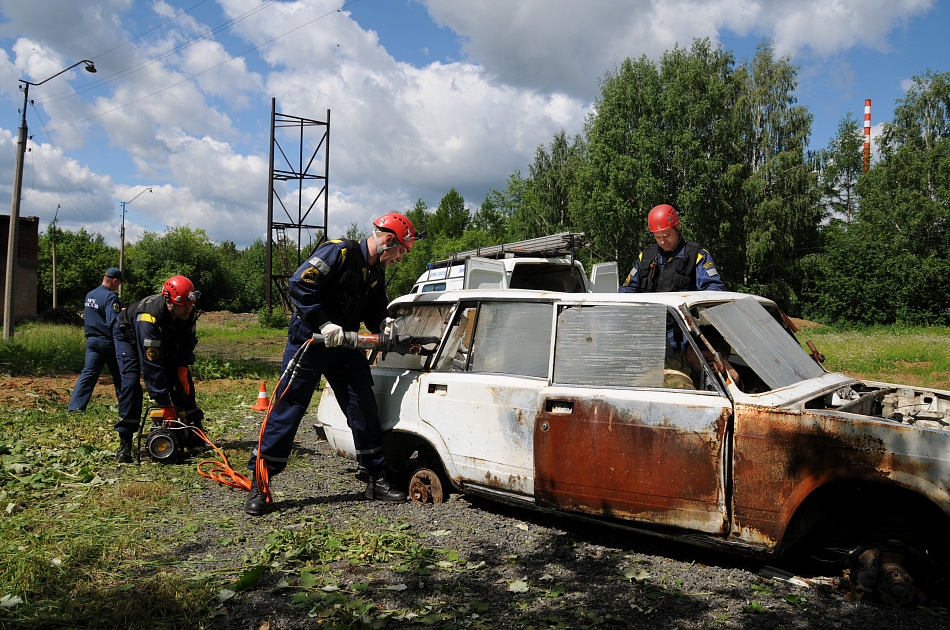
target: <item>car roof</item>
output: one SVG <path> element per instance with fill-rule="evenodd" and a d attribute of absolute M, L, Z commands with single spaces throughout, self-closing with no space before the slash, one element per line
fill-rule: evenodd
<path fill-rule="evenodd" d="M 752 298 L 764 305 L 775 305 L 772 301 L 762 297 L 743 293 L 720 291 L 700 291 L 653 293 L 569 293 L 520 289 L 467 289 L 442 292 L 431 292 L 423 294 L 408 294 L 395 299 L 391 304 L 401 304 L 415 302 L 452 303 L 464 300 L 549 301 L 569 301 L 575 303 L 661 303 L 675 308 L 684 303 L 689 307 L 706 303 L 717 303 L 748 298 Z"/>

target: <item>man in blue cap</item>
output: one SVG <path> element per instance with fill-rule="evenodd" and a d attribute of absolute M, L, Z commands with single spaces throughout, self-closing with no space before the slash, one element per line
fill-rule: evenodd
<path fill-rule="evenodd" d="M 106 270 L 101 284 L 86 295 L 84 310 L 86 349 L 84 367 L 75 385 L 68 407 L 68 412 L 84 411 L 93 392 L 104 364 L 108 365 L 117 397 L 120 393 L 120 384 L 119 371 L 113 338 L 113 325 L 122 309 L 117 294 L 118 289 L 124 280 L 122 271 L 114 267 Z"/>

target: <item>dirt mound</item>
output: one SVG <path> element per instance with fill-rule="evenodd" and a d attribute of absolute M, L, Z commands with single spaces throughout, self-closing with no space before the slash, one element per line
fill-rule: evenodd
<path fill-rule="evenodd" d="M 198 322 L 205 323 L 211 323 L 218 324 L 231 322 L 245 325 L 258 323 L 258 315 L 255 313 L 235 313 L 228 311 L 203 311 Z"/>
<path fill-rule="evenodd" d="M 789 318 L 798 330 L 808 330 L 818 328 L 824 328 L 824 325 L 819 323 L 803 319 L 793 317 L 789 317 Z"/>

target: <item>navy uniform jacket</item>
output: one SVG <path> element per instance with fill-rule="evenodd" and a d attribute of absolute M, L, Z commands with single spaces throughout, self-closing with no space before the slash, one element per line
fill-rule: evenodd
<path fill-rule="evenodd" d="M 111 345 L 113 340 L 112 327 L 121 310 L 121 305 L 115 292 L 111 291 L 105 286 L 101 284 L 86 295 L 84 309 L 84 321 L 85 337 L 101 337 L 108 340 Z"/>
<path fill-rule="evenodd" d="M 299 267 L 289 281 L 289 295 L 298 315 L 312 332 L 319 332 L 321 325 L 331 321 L 348 331 L 358 331 L 362 321 L 372 333 L 378 333 L 380 324 L 387 314 L 388 301 L 385 288 L 385 277 L 382 267 L 368 264 L 366 240 L 359 242 L 343 239 L 329 241 L 321 245 L 307 261 Z"/>
<path fill-rule="evenodd" d="M 696 290 L 705 291 L 713 290 L 720 291 L 725 290 L 725 286 L 716 268 L 711 255 L 706 249 L 700 247 L 695 264 L 695 280 Z M 639 269 L 642 264 L 649 265 L 652 261 L 643 261 L 643 252 L 641 252 L 632 270 L 623 283 L 619 288 L 619 292 L 634 293 L 639 291 Z M 671 256 L 667 257 L 661 248 L 657 248 L 657 262 L 661 264 L 676 258 L 685 258 L 686 241 L 681 238 L 675 250 Z"/>
<path fill-rule="evenodd" d="M 150 396 L 161 406 L 171 406 L 170 388 L 178 384 L 170 379 L 177 377 L 177 368 L 191 365 L 195 362 L 194 350 L 197 344 L 195 323 L 200 313 L 197 309 L 193 309 L 187 321 L 174 320 L 166 307 L 164 295 L 156 294 L 134 303 L 122 311 L 118 319 L 119 332 L 130 340 L 134 339 L 139 355 L 140 372 Z"/>

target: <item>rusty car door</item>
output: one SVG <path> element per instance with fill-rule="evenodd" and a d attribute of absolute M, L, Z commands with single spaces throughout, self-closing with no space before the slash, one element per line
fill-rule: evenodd
<path fill-rule="evenodd" d="M 707 533 L 724 534 L 728 532 L 726 490 L 732 405 L 729 399 L 717 391 L 673 390 L 663 386 L 667 323 L 667 308 L 659 304 L 630 303 L 595 306 L 566 305 L 558 312 L 553 379 L 554 384 L 542 391 L 534 430 L 535 496 L 538 503 L 567 510 L 689 529 Z"/>

